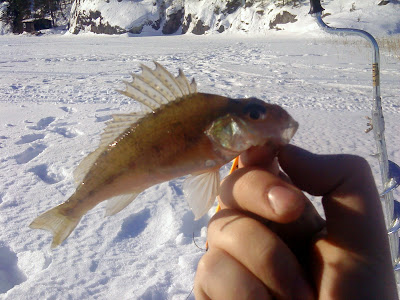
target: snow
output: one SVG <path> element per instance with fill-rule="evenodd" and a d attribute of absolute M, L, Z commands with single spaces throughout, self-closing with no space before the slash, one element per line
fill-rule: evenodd
<path fill-rule="evenodd" d="M 106 1 L 92 0 L 83 0 L 76 5 L 71 16 L 71 22 L 70 33 L 78 29 L 82 32 L 94 31 L 91 25 L 82 24 L 81 20 L 77 20 L 77 16 L 88 18 L 91 13 L 102 13 L 95 23 L 97 27 L 100 23 L 118 27 L 128 31 L 134 28 L 145 26 L 142 34 L 147 35 L 161 34 L 163 23 L 159 29 L 155 29 L 148 25 L 153 22 L 160 21 L 164 22 L 164 15 L 167 16 L 183 8 L 184 14 L 183 20 L 184 26 L 188 25 L 188 32 L 192 32 L 200 20 L 203 25 L 210 27 L 204 34 L 216 34 L 223 27 L 225 32 L 234 33 L 271 34 L 270 22 L 274 21 L 277 15 L 287 12 L 295 16 L 297 21 L 293 23 L 277 24 L 277 28 L 293 33 L 309 33 L 316 29 L 317 25 L 309 16 L 309 1 L 295 1 L 283 6 L 281 1 L 247 1 L 245 5 L 231 5 L 236 1 L 216 0 L 173 0 L 158 2 L 151 0 L 134 1 L 128 0 L 110 0 Z M 333 26 L 354 27 L 368 31 L 375 35 L 386 35 L 400 32 L 400 4 L 394 1 L 385 5 L 379 5 L 377 0 L 356 0 L 352 1 L 338 0 L 325 0 L 322 4 L 325 9 L 324 14 L 326 22 Z"/>
<path fill-rule="evenodd" d="M 204 36 L 179 36 L 141 37 L 78 35 L 47 35 L 39 37 L 6 35 L 0 37 L 0 166 L 0 299 L 186 299 L 191 291 L 197 263 L 204 252 L 194 244 L 204 247 L 207 223 L 213 212 L 195 222 L 183 195 L 181 178 L 152 187 L 140 195 L 129 207 L 112 217 L 104 218 L 104 204 L 100 205 L 88 213 L 68 239 L 57 249 L 50 251 L 50 233 L 28 229 L 29 223 L 40 213 L 66 200 L 74 190 L 72 174 L 79 162 L 96 147 L 105 122 L 115 113 L 136 111 L 140 106 L 114 90 L 123 88 L 122 80 L 130 80 L 129 72 L 139 72 L 139 62 L 152 66 L 151 60 L 158 61 L 175 74 L 180 67 L 189 78 L 195 77 L 200 91 L 236 97 L 254 96 L 266 101 L 283 105 L 301 125 L 292 143 L 318 153 L 349 153 L 364 156 L 370 163 L 380 186 L 378 162 L 370 156 L 376 150 L 372 134 L 365 134 L 367 116 L 372 108 L 371 50 L 357 39 L 347 40 L 347 44 L 338 44 L 339 38 L 331 39 L 323 34 L 311 36 L 281 33 L 271 36 L 249 36 L 229 34 Z M 400 62 L 382 51 L 381 66 L 381 85 L 389 158 L 400 163 L 400 139 L 397 134 L 400 123 Z M 320 199 L 313 199 L 313 203 L 321 211 Z M 226 165 L 220 172 L 225 176 L 229 170 Z"/>
<path fill-rule="evenodd" d="M 156 12 L 156 8 L 153 4 L 154 0 L 132 1 L 124 1 L 114 0 L 104 1 L 92 0 L 89 0 L 82 2 L 80 10 L 85 11 L 100 11 L 105 21 L 110 23 L 110 25 L 117 25 L 123 28 L 129 28 L 143 24 L 140 22 L 146 20 L 148 18 L 154 18 L 154 20 L 157 20 L 158 16 Z"/>

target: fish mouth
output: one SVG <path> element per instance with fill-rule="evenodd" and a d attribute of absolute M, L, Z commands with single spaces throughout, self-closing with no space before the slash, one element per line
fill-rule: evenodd
<path fill-rule="evenodd" d="M 288 144 L 296 132 L 299 126 L 299 123 L 293 119 L 292 118 L 289 122 L 288 126 L 283 130 L 282 135 L 282 141 L 284 144 L 284 145 Z"/>

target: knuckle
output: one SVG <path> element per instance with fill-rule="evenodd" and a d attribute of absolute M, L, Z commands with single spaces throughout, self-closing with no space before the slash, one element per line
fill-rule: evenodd
<path fill-rule="evenodd" d="M 266 287 L 264 285 L 260 284 L 254 284 L 246 290 L 245 295 L 243 295 L 243 299 L 246 300 L 252 300 L 256 299 L 260 300 L 267 299 L 271 299 Z"/>
<path fill-rule="evenodd" d="M 366 169 L 370 169 L 369 163 L 368 163 L 366 159 L 360 156 L 356 155 L 344 154 L 346 155 L 341 155 L 345 165 L 352 169 L 356 171 L 360 169 L 364 170 Z"/>
<path fill-rule="evenodd" d="M 209 270 L 209 264 L 210 266 L 209 260 L 207 254 L 209 253 L 206 253 L 200 260 L 197 267 L 197 275 L 201 275 L 205 273 Z"/>
<path fill-rule="evenodd" d="M 200 260 L 198 264 L 195 279 L 195 285 L 199 286 L 203 286 L 206 285 L 208 279 L 210 274 L 212 273 L 215 265 L 215 261 L 216 261 L 215 257 L 209 250 Z"/>
<path fill-rule="evenodd" d="M 363 168 L 369 168 L 369 164 L 366 159 L 360 156 L 354 155 L 349 155 L 349 160 L 350 158 L 352 163 L 355 167 L 356 166 Z"/>
<path fill-rule="evenodd" d="M 348 168 L 350 177 L 354 178 L 354 179 L 358 178 L 359 179 L 364 178 L 364 179 L 368 178 L 372 178 L 372 172 L 370 166 L 368 162 L 365 158 L 355 155 L 348 155 L 347 158 L 348 163 L 346 164 Z"/>
<path fill-rule="evenodd" d="M 207 251 L 199 261 L 197 271 L 201 274 L 206 274 L 211 273 L 221 260 L 224 253 L 223 251 L 217 248 L 212 248 Z"/>
<path fill-rule="evenodd" d="M 261 258 L 262 263 L 255 265 L 255 273 L 260 275 L 265 281 L 269 275 L 273 270 L 270 268 L 274 267 L 269 264 L 282 258 L 279 255 L 279 248 L 275 240 L 271 239 L 265 239 L 262 241 L 260 241 L 256 248 L 254 254 Z"/>

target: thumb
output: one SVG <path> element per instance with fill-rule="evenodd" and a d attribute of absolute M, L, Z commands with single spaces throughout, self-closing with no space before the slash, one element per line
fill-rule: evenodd
<path fill-rule="evenodd" d="M 381 203 L 369 165 L 363 158 L 351 155 L 317 155 L 292 145 L 288 145 L 282 149 L 278 156 L 279 162 L 282 168 L 297 187 L 315 196 L 322 196 L 322 203 L 324 207 L 326 218 L 327 239 L 338 246 L 354 253 L 368 257 L 380 258 L 386 261 L 390 254 Z"/>

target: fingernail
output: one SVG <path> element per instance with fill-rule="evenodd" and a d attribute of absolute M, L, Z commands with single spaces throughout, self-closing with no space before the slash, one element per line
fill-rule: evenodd
<path fill-rule="evenodd" d="M 275 186 L 270 189 L 268 193 L 268 199 L 272 208 L 277 215 L 282 215 L 297 209 L 300 206 L 304 204 L 299 199 L 298 194 L 291 190 L 282 186 Z"/>

